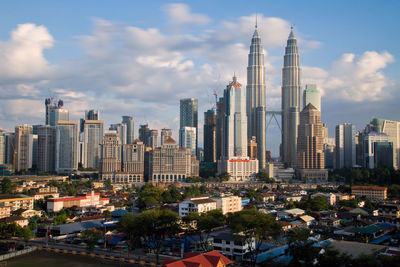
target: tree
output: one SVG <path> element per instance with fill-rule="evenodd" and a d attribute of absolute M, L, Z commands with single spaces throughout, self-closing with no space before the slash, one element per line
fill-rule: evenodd
<path fill-rule="evenodd" d="M 4 177 L 1 182 L 1 192 L 4 194 L 12 194 L 14 191 L 16 187 L 16 185 L 12 183 L 11 179 L 7 177 Z"/>
<path fill-rule="evenodd" d="M 109 210 L 105 210 L 103 213 L 103 214 L 105 217 L 106 218 L 111 218 L 111 212 Z"/>
<path fill-rule="evenodd" d="M 167 190 L 165 190 L 162 194 L 162 202 L 165 203 L 176 203 L 182 200 L 182 195 L 175 185 L 170 185 Z"/>
<path fill-rule="evenodd" d="M 218 176 L 218 177 L 221 182 L 225 181 L 229 181 L 231 177 L 231 176 L 228 172 L 224 172 L 226 173 L 223 173 L 219 175 Z"/>
<path fill-rule="evenodd" d="M 112 190 L 113 188 L 111 181 L 111 179 L 106 179 L 108 180 L 105 180 L 103 184 L 104 184 L 104 187 L 108 190 Z"/>
<path fill-rule="evenodd" d="M 26 245 L 28 243 L 30 239 L 34 236 L 34 234 L 29 227 L 23 227 L 25 228 L 21 228 L 21 230 L 19 236 L 22 237 Z"/>
<path fill-rule="evenodd" d="M 200 240 L 200 245 L 204 251 L 208 251 L 212 250 L 212 245 L 211 247 L 208 240 L 210 235 L 213 230 L 217 228 L 225 225 L 226 221 L 226 217 L 223 215 L 221 210 L 212 210 L 205 213 L 197 214 L 199 213 L 191 213 L 186 216 L 182 218 L 186 230 L 186 234 L 191 235 L 198 235 Z"/>
<path fill-rule="evenodd" d="M 150 184 L 146 184 L 139 190 L 138 195 L 139 196 L 138 205 L 139 209 L 143 210 L 148 208 L 157 206 L 157 205 L 161 204 L 162 200 L 162 194 L 164 191 L 163 189 L 153 186 L 155 185 Z"/>
<path fill-rule="evenodd" d="M 280 235 L 281 231 L 281 227 L 274 218 L 270 215 L 259 212 L 255 209 L 249 210 L 243 210 L 229 215 L 228 221 L 231 231 L 235 238 L 247 244 L 249 249 L 251 262 L 252 266 L 255 266 L 257 257 L 260 251 L 261 243 L 272 238 L 276 238 Z"/>
<path fill-rule="evenodd" d="M 103 234 L 101 231 L 94 229 L 87 229 L 81 233 L 82 240 L 87 244 L 87 247 L 88 251 L 93 251 L 94 248 L 98 241 L 103 238 Z"/>
<path fill-rule="evenodd" d="M 266 183 L 274 183 L 274 179 L 272 179 L 269 177 L 269 173 L 260 171 L 257 175 L 257 179 Z"/>
<path fill-rule="evenodd" d="M 292 266 L 312 266 L 320 250 L 320 248 L 313 246 L 314 242 L 309 240 L 310 230 L 306 228 L 296 228 L 289 232 L 288 237 L 288 247 L 289 245 L 288 252 L 293 257 L 289 265 Z"/>
<path fill-rule="evenodd" d="M 154 251 L 157 259 L 157 265 L 159 262 L 159 254 L 165 238 L 170 237 L 180 232 L 180 227 L 178 223 L 178 214 L 170 210 L 151 209 L 144 211 L 138 215 L 132 215 L 124 216 L 119 224 L 118 228 L 123 232 L 130 242 L 135 243 L 140 237 L 141 245 Z"/>

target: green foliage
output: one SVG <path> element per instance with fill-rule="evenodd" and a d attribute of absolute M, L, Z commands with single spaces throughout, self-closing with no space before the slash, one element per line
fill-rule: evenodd
<path fill-rule="evenodd" d="M 4 194 L 11 194 L 15 191 L 16 187 L 16 185 L 12 183 L 11 179 L 7 177 L 4 177 L 1 182 L 1 193 Z"/>
<path fill-rule="evenodd" d="M 191 213 L 184 217 L 182 219 L 186 234 L 191 235 L 198 235 L 200 238 L 200 242 L 201 246 L 204 251 L 209 251 L 213 249 L 211 245 L 208 241 L 210 233 L 215 229 L 222 226 L 226 225 L 226 217 L 223 215 L 221 210 L 211 210 L 211 211 L 199 214 L 197 213 Z"/>
<path fill-rule="evenodd" d="M 12 237 L 19 237 L 23 238 L 25 242 L 28 242 L 34 235 L 34 234 L 30 229 L 29 227 L 25 227 L 23 228 L 20 226 L 14 223 L 10 224 L 5 224 L 7 223 L 0 222 L 0 238 L 5 239 L 9 239 Z"/>
<path fill-rule="evenodd" d="M 101 231 L 94 229 L 90 229 L 83 231 L 81 234 L 82 239 L 87 245 L 87 250 L 89 251 L 93 251 L 94 247 L 99 242 L 97 241 L 103 238 L 103 234 Z"/>
<path fill-rule="evenodd" d="M 112 190 L 113 188 L 112 184 L 110 179 L 106 179 L 108 180 L 105 180 L 103 184 L 104 184 L 104 188 L 106 188 L 108 190 Z"/>
<path fill-rule="evenodd" d="M 148 208 L 155 207 L 160 205 L 162 201 L 162 195 L 164 190 L 155 186 L 151 184 L 146 184 L 139 190 L 138 195 L 139 196 L 138 205 L 139 209 L 143 210 Z"/>
<path fill-rule="evenodd" d="M 252 188 L 250 188 L 247 193 L 247 197 L 251 200 L 258 201 L 262 201 L 261 191 L 257 190 L 255 190 Z"/>
<path fill-rule="evenodd" d="M 330 175 L 331 176 L 339 177 L 343 177 L 346 183 L 353 185 L 353 184 L 362 185 L 366 185 L 370 184 L 375 185 L 384 185 L 389 186 L 393 184 L 400 185 L 400 170 L 395 170 L 386 168 L 366 169 L 362 169 L 356 168 L 354 169 L 338 169 L 333 171 Z"/>
<path fill-rule="evenodd" d="M 274 183 L 275 181 L 275 180 L 269 177 L 269 173 L 265 172 L 259 172 L 257 175 L 257 179 L 260 181 L 262 181 L 266 183 Z"/>
<path fill-rule="evenodd" d="M 254 209 L 249 210 L 243 210 L 235 213 L 229 214 L 228 221 L 230 228 L 236 239 L 240 240 L 245 243 L 249 246 L 251 261 L 254 267 L 255 266 L 256 258 L 260 251 L 260 247 L 263 241 L 269 240 L 271 238 L 278 238 L 282 230 L 280 225 L 271 215 L 262 213 Z M 254 248 L 252 245 L 255 240 L 256 244 Z"/>
<path fill-rule="evenodd" d="M 344 207 L 357 208 L 358 206 L 358 201 L 354 199 L 349 199 L 351 200 L 342 200 L 338 202 L 339 206 Z"/>
<path fill-rule="evenodd" d="M 34 230 L 35 228 L 36 230 L 38 226 L 37 221 L 30 221 L 28 225 L 29 229 Z"/>
<path fill-rule="evenodd" d="M 208 190 L 206 186 L 204 185 L 198 186 L 192 185 L 188 187 L 185 187 L 184 190 L 184 196 L 187 197 L 193 197 L 197 196 L 202 195 L 208 192 Z"/>
<path fill-rule="evenodd" d="M 71 211 L 69 210 L 67 210 L 63 208 L 54 218 L 54 223 L 57 225 L 65 224 L 67 219 L 70 214 L 71 216 Z"/>
<path fill-rule="evenodd" d="M 329 210 L 330 206 L 326 198 L 322 196 L 317 196 L 312 199 L 311 198 L 303 197 L 301 201 L 297 203 L 296 202 L 296 207 L 306 210 L 317 211 Z"/>
<path fill-rule="evenodd" d="M 225 181 L 229 181 L 231 177 L 232 176 L 228 173 L 227 172 L 223 173 L 217 176 L 220 180 L 221 182 Z"/>
<path fill-rule="evenodd" d="M 398 184 L 393 184 L 388 187 L 388 196 L 391 198 L 400 198 L 400 185 Z"/>
<path fill-rule="evenodd" d="M 170 185 L 167 190 L 165 190 L 162 194 L 162 202 L 165 203 L 176 203 L 181 201 L 183 197 L 179 190 L 177 189 L 175 185 Z"/>
<path fill-rule="evenodd" d="M 170 210 L 165 210 L 153 209 L 144 211 L 138 215 L 127 214 L 123 217 L 118 225 L 118 230 L 122 232 L 129 241 L 130 247 L 131 247 L 135 244 L 154 250 L 157 257 L 157 264 L 159 261 L 159 254 L 162 246 L 162 242 L 165 238 L 173 236 L 181 231 L 178 221 L 178 214 Z"/>
<path fill-rule="evenodd" d="M 111 218 L 111 212 L 109 210 L 105 210 L 103 213 L 103 216 L 104 214 L 106 218 Z"/>

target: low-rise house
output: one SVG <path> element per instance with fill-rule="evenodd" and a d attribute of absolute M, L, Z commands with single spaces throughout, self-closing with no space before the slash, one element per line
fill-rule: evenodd
<path fill-rule="evenodd" d="M 354 199 L 355 197 L 354 195 L 344 194 L 339 193 L 335 193 L 336 197 L 336 201 L 349 200 Z"/>
<path fill-rule="evenodd" d="M 307 226 L 309 226 L 315 223 L 315 218 L 311 216 L 307 215 L 303 215 L 299 217 L 301 220 L 301 221 L 305 222 Z"/>
<path fill-rule="evenodd" d="M 275 200 L 275 194 L 271 192 L 265 192 L 261 194 L 261 196 L 264 202 L 274 202 Z"/>
<path fill-rule="evenodd" d="M 202 254 L 192 253 L 187 253 L 182 260 L 172 259 L 165 259 L 161 267 L 224 267 L 229 265 L 233 262 L 217 251 L 213 251 Z"/>
<path fill-rule="evenodd" d="M 195 197 L 187 199 L 179 203 L 179 216 L 185 216 L 192 212 L 199 213 L 199 214 L 205 212 L 217 209 L 217 203 L 215 200 L 211 199 L 207 196 L 202 196 L 200 197 Z"/>
<path fill-rule="evenodd" d="M 283 211 L 286 213 L 292 216 L 293 217 L 295 217 L 300 216 L 305 214 L 305 211 L 301 209 L 297 208 L 293 208 L 295 209 L 290 209 Z"/>
<path fill-rule="evenodd" d="M 243 242 L 240 238 L 233 236 L 229 228 L 225 228 L 212 235 L 212 242 L 214 250 L 216 250 L 220 252 L 226 256 L 231 259 L 236 260 L 242 261 L 245 254 L 250 252 L 250 248 L 247 242 Z M 255 246 L 255 239 L 254 242 L 251 244 L 254 249 Z"/>
<path fill-rule="evenodd" d="M 9 217 L 11 214 L 11 207 L 7 206 L 1 206 L 0 209 L 0 219 L 2 218 Z"/>
<path fill-rule="evenodd" d="M 20 209 L 20 208 L 25 209 L 33 209 L 34 207 L 34 197 L 32 197 L 20 194 L 19 195 L 1 194 L 0 197 L 0 207 L 2 207 L 7 206 L 11 208 L 11 211 L 14 211 Z"/>
<path fill-rule="evenodd" d="M 21 209 L 14 211 L 12 214 L 16 216 L 20 216 L 28 219 L 37 216 L 37 217 L 41 217 L 43 215 L 43 211 L 39 211 L 31 209 Z"/>
<path fill-rule="evenodd" d="M 318 225 L 330 227 L 338 227 L 342 224 L 340 224 L 341 220 L 337 218 L 330 217 L 326 217 L 324 218 L 320 218 L 318 222 Z"/>
<path fill-rule="evenodd" d="M 10 224 L 14 223 L 22 227 L 28 226 L 29 222 L 28 219 L 25 218 L 21 216 L 11 216 L 9 217 L 5 217 L 7 218 L 0 219 L 0 222 L 7 223 L 5 224 Z"/>
<path fill-rule="evenodd" d="M 57 192 L 39 192 L 34 194 L 34 199 L 36 200 L 45 199 L 47 197 L 55 198 L 59 198 L 60 194 Z"/>
<path fill-rule="evenodd" d="M 280 197 L 283 200 L 297 202 L 297 201 L 301 201 L 301 200 L 303 196 L 299 195 L 284 195 Z"/>

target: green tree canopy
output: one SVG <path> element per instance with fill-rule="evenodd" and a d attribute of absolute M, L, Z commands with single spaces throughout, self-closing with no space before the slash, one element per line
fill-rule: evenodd
<path fill-rule="evenodd" d="M 11 179 L 7 177 L 4 177 L 1 182 L 1 192 L 4 194 L 11 194 L 15 191 L 16 187 L 16 185 L 12 183 Z"/>
<path fill-rule="evenodd" d="M 98 241 L 104 237 L 103 233 L 99 230 L 93 229 L 86 229 L 88 230 L 84 230 L 81 234 L 82 240 L 87 244 L 87 248 L 89 251 L 93 251 L 94 248 Z"/>

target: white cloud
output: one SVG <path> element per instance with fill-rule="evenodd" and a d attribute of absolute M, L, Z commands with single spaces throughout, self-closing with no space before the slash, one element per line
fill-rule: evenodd
<path fill-rule="evenodd" d="M 43 50 L 52 47 L 54 42 L 53 38 L 48 32 L 46 27 L 42 25 L 38 26 L 30 23 L 20 24 L 16 29 L 12 31 L 10 40 L 0 43 L 0 78 L 2 82 L 12 80 L 26 80 L 35 79 L 39 77 L 43 77 L 53 70 L 53 69 L 48 63 L 43 54 Z"/>
<path fill-rule="evenodd" d="M 341 99 L 352 102 L 371 101 L 379 101 L 384 100 L 390 97 L 390 93 L 386 88 L 390 82 L 383 72 L 383 69 L 389 64 L 394 61 L 394 57 L 390 53 L 386 52 L 367 51 L 358 56 L 352 53 L 345 53 L 337 60 L 332 64 L 331 68 L 327 71 L 320 68 L 312 67 L 303 67 L 303 81 L 306 83 L 317 83 L 322 90 L 325 96 L 334 99 Z"/>
<path fill-rule="evenodd" d="M 169 4 L 165 6 L 165 10 L 169 19 L 172 24 L 176 26 L 179 25 L 186 25 L 190 24 L 200 26 L 206 25 L 210 22 L 210 18 L 204 14 L 200 14 L 192 13 L 189 7 L 185 4 L 177 3 L 172 3 L 174 4 Z"/>

